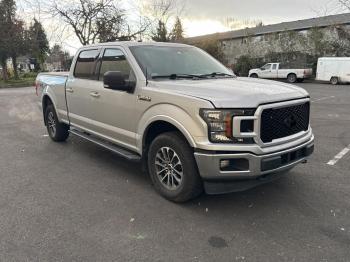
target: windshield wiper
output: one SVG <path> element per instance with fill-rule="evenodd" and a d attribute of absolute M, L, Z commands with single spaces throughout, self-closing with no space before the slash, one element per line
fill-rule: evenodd
<path fill-rule="evenodd" d="M 235 77 L 235 75 L 231 74 L 224 73 L 220 72 L 215 72 L 208 74 L 203 74 L 199 76 L 204 77 L 209 77 L 224 76 L 231 77 Z"/>
<path fill-rule="evenodd" d="M 172 74 L 168 75 L 158 75 L 152 76 L 152 79 L 163 78 L 165 78 L 173 80 L 181 78 L 189 79 L 198 78 L 204 78 L 206 77 L 201 75 L 187 74 Z"/>

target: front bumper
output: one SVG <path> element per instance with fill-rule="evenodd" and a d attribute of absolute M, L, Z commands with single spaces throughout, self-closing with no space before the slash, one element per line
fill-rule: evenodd
<path fill-rule="evenodd" d="M 297 146 L 287 149 L 272 153 L 260 155 L 256 155 L 248 152 L 230 153 L 222 152 L 196 152 L 194 153 L 198 168 L 201 176 L 205 182 L 205 188 L 208 193 L 221 193 L 241 191 L 257 185 L 261 183 L 266 183 L 271 179 L 276 177 L 276 174 L 289 170 L 299 163 L 304 161 L 313 153 L 314 147 L 314 137 L 312 136 L 309 140 Z M 224 185 L 217 189 L 217 185 L 220 184 Z M 215 187 L 210 187 L 213 183 Z M 234 184 L 230 188 L 229 184 Z M 227 188 L 222 191 L 222 187 Z M 242 187 L 238 186 L 242 183 Z"/>

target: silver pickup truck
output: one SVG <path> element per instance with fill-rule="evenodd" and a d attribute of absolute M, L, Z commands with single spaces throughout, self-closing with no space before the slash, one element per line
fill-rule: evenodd
<path fill-rule="evenodd" d="M 36 89 L 48 133 L 52 140 L 58 142 L 65 141 L 72 134 L 106 148 L 131 161 L 141 161 L 148 172 L 156 190 L 167 199 L 177 202 L 184 202 L 197 196 L 204 190 L 209 194 L 218 194 L 245 190 L 275 179 L 299 163 L 304 162 L 312 154 L 314 146 L 314 137 L 309 124 L 310 100 L 307 92 L 293 85 L 265 80 L 237 77 L 228 69 L 202 50 L 188 45 L 168 43 L 113 42 L 82 47 L 75 56 L 69 73 L 43 73 L 38 76 L 36 82 Z"/>

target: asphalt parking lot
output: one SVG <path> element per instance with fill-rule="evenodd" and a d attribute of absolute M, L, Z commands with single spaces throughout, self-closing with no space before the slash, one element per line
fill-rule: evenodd
<path fill-rule="evenodd" d="M 142 173 L 139 165 L 128 162 L 97 146 L 72 136 L 66 143 L 58 144 L 50 141 L 46 134 L 41 115 L 35 103 L 34 88 L 4 89 L 0 91 L 0 261 L 350 261 L 350 153 L 332 162 L 335 156 L 350 145 L 350 85 L 331 86 L 327 84 L 304 83 L 299 85 L 310 92 L 312 99 L 312 125 L 316 138 L 315 151 L 308 164 L 298 166 L 281 179 L 246 192 L 219 196 L 202 196 L 191 202 L 182 205 L 174 204 L 163 199 L 154 191 L 147 176 Z"/>

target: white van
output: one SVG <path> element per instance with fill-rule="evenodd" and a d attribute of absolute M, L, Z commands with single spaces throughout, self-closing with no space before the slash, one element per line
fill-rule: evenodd
<path fill-rule="evenodd" d="M 350 81 L 350 57 L 324 57 L 318 59 L 317 69 L 316 80 L 323 81 L 330 81 L 332 85 L 336 85 L 340 83 L 349 83 Z"/>

